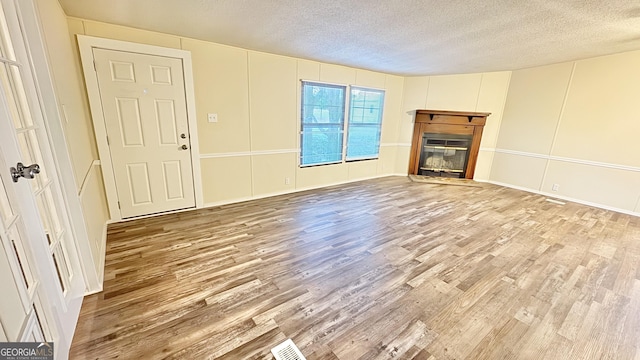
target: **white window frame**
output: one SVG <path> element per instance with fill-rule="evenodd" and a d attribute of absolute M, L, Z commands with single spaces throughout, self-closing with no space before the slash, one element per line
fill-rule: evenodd
<path fill-rule="evenodd" d="M 382 127 L 382 123 L 384 116 L 384 107 L 385 97 L 386 93 L 384 89 L 380 89 L 368 87 L 358 86 L 349 86 L 349 94 L 348 121 L 345 127 L 345 132 L 346 134 L 345 139 L 344 162 L 352 162 L 370 160 L 375 160 L 379 159 L 381 138 Z M 354 89 L 356 90 L 372 92 L 377 92 L 381 94 L 382 98 L 382 103 L 379 110 L 380 114 L 378 126 L 379 137 L 378 142 L 378 149 L 376 157 L 356 157 L 349 159 L 348 156 L 348 140 L 350 132 L 349 129 L 351 124 L 352 116 L 352 106 L 351 101 L 352 93 Z"/>
<path fill-rule="evenodd" d="M 347 113 L 349 106 L 348 98 L 349 90 L 349 86 L 347 85 L 305 80 L 301 80 L 300 97 L 301 97 L 300 104 L 300 129 L 299 134 L 300 148 L 299 146 L 300 154 L 298 158 L 299 167 L 308 167 L 339 164 L 344 163 L 346 148 L 346 134 L 345 130 L 347 125 Z M 304 125 L 303 127 L 304 101 L 304 88 L 305 84 L 312 84 L 320 86 L 325 86 L 335 88 L 344 88 L 344 102 L 342 127 L 341 131 L 342 135 L 341 154 L 340 160 L 327 162 L 308 164 L 302 164 Z"/>
<path fill-rule="evenodd" d="M 298 134 L 299 144 L 298 148 L 299 152 L 298 161 L 298 167 L 303 168 L 328 165 L 344 164 L 353 162 L 373 160 L 379 159 L 381 143 L 381 138 L 378 144 L 378 157 L 368 157 L 347 159 L 347 148 L 349 132 L 349 124 L 351 120 L 351 94 L 353 89 L 357 89 L 365 91 L 370 91 L 381 92 L 383 97 L 383 102 L 380 111 L 380 134 L 382 131 L 382 123 L 384 119 L 384 104 L 386 100 L 386 90 L 378 88 L 345 84 L 332 83 L 313 80 L 309 80 L 301 79 L 298 95 L 300 96 L 298 103 L 299 109 L 299 130 Z M 303 134 L 304 92 L 304 84 L 316 84 L 320 86 L 325 85 L 331 87 L 345 87 L 345 97 L 343 117 L 342 140 L 342 155 L 339 161 L 310 164 L 302 164 L 303 144 L 302 138 Z"/>

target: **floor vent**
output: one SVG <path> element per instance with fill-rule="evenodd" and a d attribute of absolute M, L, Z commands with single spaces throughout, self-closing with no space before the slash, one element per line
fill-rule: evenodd
<path fill-rule="evenodd" d="M 274 356 L 276 360 L 307 360 L 290 338 L 284 342 L 274 347 L 271 351 Z"/>

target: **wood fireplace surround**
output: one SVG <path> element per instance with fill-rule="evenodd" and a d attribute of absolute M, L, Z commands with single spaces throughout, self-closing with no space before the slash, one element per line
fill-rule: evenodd
<path fill-rule="evenodd" d="M 463 170 L 457 170 L 460 174 L 454 176 L 469 179 L 473 179 L 483 129 L 487 118 L 492 113 L 480 112 L 467 112 L 435 110 L 416 110 L 414 129 L 408 170 L 409 174 L 419 175 L 423 173 L 421 170 L 421 155 L 426 145 L 422 143 L 426 133 L 428 136 L 442 134 L 442 138 L 447 139 L 470 138 L 470 145 L 466 151 L 466 156 L 465 165 Z"/>

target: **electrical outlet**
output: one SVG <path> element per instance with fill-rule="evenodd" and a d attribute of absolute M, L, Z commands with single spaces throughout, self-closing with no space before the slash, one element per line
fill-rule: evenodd
<path fill-rule="evenodd" d="M 218 118 L 216 113 L 209 113 L 208 116 L 208 122 L 211 123 L 216 123 L 218 122 Z"/>
<path fill-rule="evenodd" d="M 287 177 L 285 179 L 285 185 L 290 185 L 290 179 L 291 178 Z"/>
<path fill-rule="evenodd" d="M 553 184 L 552 187 L 552 191 L 558 191 L 560 186 L 559 184 Z"/>

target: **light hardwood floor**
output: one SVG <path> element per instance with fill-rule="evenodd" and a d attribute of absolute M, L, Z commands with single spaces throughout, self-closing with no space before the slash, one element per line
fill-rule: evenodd
<path fill-rule="evenodd" d="M 217 359 L 271 358 L 270 348 L 291 337 L 308 359 L 638 359 L 640 355 L 640 218 L 571 203 L 562 206 L 545 201 L 542 196 L 488 184 L 474 187 L 414 183 L 403 177 L 388 177 L 219 207 L 121 223 L 109 226 L 104 292 L 85 298 L 71 352 L 71 359 Z"/>

